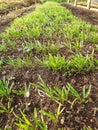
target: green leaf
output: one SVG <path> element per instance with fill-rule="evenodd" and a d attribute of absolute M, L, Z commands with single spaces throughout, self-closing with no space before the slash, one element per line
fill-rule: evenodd
<path fill-rule="evenodd" d="M 44 116 L 45 115 L 51 119 L 51 120 L 56 121 L 57 121 L 57 120 L 54 114 L 50 112 L 47 112 L 43 110 L 41 110 L 41 112 Z"/>
<path fill-rule="evenodd" d="M 83 98 L 87 98 L 89 95 L 91 91 L 91 84 L 88 89 L 87 88 L 87 92 L 85 86 L 83 86 Z"/>
<path fill-rule="evenodd" d="M 79 99 L 81 99 L 80 95 L 77 90 L 75 90 L 73 86 L 72 86 L 68 83 L 67 82 L 67 87 L 69 87 L 70 91 L 72 94 L 74 96 Z"/>

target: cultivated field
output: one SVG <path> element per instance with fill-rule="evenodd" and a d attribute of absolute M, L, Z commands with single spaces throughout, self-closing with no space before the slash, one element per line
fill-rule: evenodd
<path fill-rule="evenodd" d="M 38 5 L 34 8 L 29 10 L 29 12 L 21 13 L 18 19 L 18 16 L 11 19 L 7 24 L 5 19 L 5 25 L 2 18 L 14 10 L 10 10 L 7 14 L 2 14 L 0 26 L 1 30 L 0 39 L 0 129 L 3 130 L 98 130 L 98 17 L 98 13 L 92 12 L 82 9 L 77 8 L 64 4 L 62 6 L 58 3 L 54 2 L 45 2 L 44 4 Z"/>

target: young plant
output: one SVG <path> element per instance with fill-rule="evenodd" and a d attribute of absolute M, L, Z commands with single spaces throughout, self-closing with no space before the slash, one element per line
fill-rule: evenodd
<path fill-rule="evenodd" d="M 3 51 L 7 51 L 7 48 L 6 44 L 2 43 L 1 45 L 0 43 L 0 52 Z"/>
<path fill-rule="evenodd" d="M 40 130 L 48 130 L 47 127 L 47 125 L 44 121 L 43 116 L 41 116 L 41 119 L 38 119 L 37 115 L 37 111 L 35 107 L 34 112 L 33 116 L 34 115 L 33 119 L 34 123 L 34 125 L 31 123 L 24 113 L 20 110 L 20 112 L 22 116 L 22 118 L 18 117 L 20 116 L 15 115 L 16 117 L 19 121 L 20 122 L 15 122 L 15 124 L 19 129 L 26 130 L 39 130 L 40 127 Z"/>
<path fill-rule="evenodd" d="M 30 52 L 33 48 L 34 50 L 34 45 L 33 44 L 35 43 L 29 42 L 25 42 L 25 44 L 23 46 L 23 50 L 27 52 Z"/>
<path fill-rule="evenodd" d="M 82 129 L 84 130 L 94 130 L 89 126 L 84 128 Z"/>
<path fill-rule="evenodd" d="M 19 67 L 19 68 L 23 67 L 24 63 L 22 59 L 20 58 L 19 58 L 15 60 L 14 60 L 10 58 L 7 60 L 7 64 L 8 64 L 14 67 L 15 69 L 15 67 Z"/>
<path fill-rule="evenodd" d="M 10 95 L 12 91 L 12 86 L 13 88 L 14 83 L 10 84 L 8 79 L 7 81 L 4 76 L 2 80 L 0 80 L 0 96 L 2 97 L 6 97 L 8 100 L 10 97 Z"/>
<path fill-rule="evenodd" d="M 27 84 L 24 85 L 24 90 L 13 90 L 13 94 L 14 93 L 18 95 L 24 95 L 25 98 L 29 98 L 30 94 L 30 84 L 28 87 Z"/>
<path fill-rule="evenodd" d="M 76 41 L 76 44 L 75 42 L 73 48 L 75 48 L 76 52 L 80 52 L 80 50 L 81 50 L 83 46 L 83 42 L 82 41 L 78 42 L 80 41 Z"/>
<path fill-rule="evenodd" d="M 7 60 L 7 64 L 8 64 L 14 67 L 14 68 L 19 67 L 17 68 L 22 68 L 24 66 L 29 66 L 33 67 L 32 62 L 29 57 L 28 55 L 25 59 L 18 58 L 15 60 L 14 60 L 10 58 Z"/>
<path fill-rule="evenodd" d="M 70 92 L 68 87 L 67 89 L 64 85 L 63 88 L 57 87 L 59 86 L 54 86 L 53 89 L 53 93 L 55 100 L 59 101 L 61 104 L 64 104 L 65 101 L 69 103 L 70 103 L 69 98 L 70 93 L 68 92 Z"/>
<path fill-rule="evenodd" d="M 69 92 L 69 88 L 68 87 L 66 88 L 67 87 L 60 88 L 56 85 L 53 87 L 48 87 L 42 79 L 40 75 L 39 76 L 39 80 L 40 80 L 39 84 L 35 84 L 31 83 L 31 85 L 32 85 L 43 91 L 43 93 L 50 97 L 50 98 L 60 104 L 64 104 L 65 101 L 69 103 L 70 103 L 69 97 L 68 97 L 70 93 Z"/>
<path fill-rule="evenodd" d="M 8 39 L 8 46 L 14 48 L 15 47 L 15 43 L 12 41 Z"/>
<path fill-rule="evenodd" d="M 41 115 L 41 119 L 38 119 L 37 109 L 35 107 L 34 110 L 34 122 L 36 130 L 38 130 L 39 127 L 41 130 L 48 130 L 47 123 L 46 121 L 45 123 L 42 113 Z"/>
<path fill-rule="evenodd" d="M 38 64 L 44 67 L 46 67 L 53 70 L 59 70 L 64 69 L 64 68 L 66 64 L 65 57 L 63 56 L 58 55 L 56 56 L 52 56 L 50 53 L 49 56 L 48 56 L 44 59 L 42 60 L 44 61 L 42 61 L 36 57 L 35 60 Z"/>
<path fill-rule="evenodd" d="M 82 93 L 82 102 L 85 102 L 89 95 L 90 95 L 91 89 L 91 84 L 87 90 L 85 86 L 83 86 Z"/>
<path fill-rule="evenodd" d="M 71 73 L 76 72 L 80 73 L 82 71 L 90 72 L 88 71 L 95 69 L 95 60 L 90 58 L 88 55 L 86 57 L 81 55 L 76 55 L 78 56 L 75 56 L 67 61 L 67 63 L 66 67 L 67 71 L 69 71 Z"/>
<path fill-rule="evenodd" d="M 73 102 L 72 105 L 74 102 L 74 101 L 78 101 L 77 100 L 81 102 L 81 103 L 86 102 L 89 95 L 90 95 L 91 89 L 91 84 L 87 90 L 85 86 L 84 85 L 82 90 L 82 94 L 81 96 L 78 92 L 71 84 L 67 83 L 67 88 L 69 88 L 69 90 L 71 93 L 75 98 Z"/>
<path fill-rule="evenodd" d="M 3 64 L 3 60 L 0 60 L 0 69 L 1 69 Z"/>
<path fill-rule="evenodd" d="M 14 114 L 17 119 L 18 121 L 19 119 L 19 122 L 15 122 L 15 124 L 19 129 L 26 130 L 31 130 L 29 129 L 34 130 L 36 130 L 32 124 L 28 119 L 24 113 L 20 110 L 20 112 L 22 116 L 22 118 L 18 116 L 15 114 Z"/>
<path fill-rule="evenodd" d="M 46 116 L 51 120 L 57 123 L 59 120 L 58 120 L 60 115 L 64 110 L 66 108 L 61 108 L 61 106 L 60 104 L 56 110 L 56 113 L 54 114 L 50 112 L 47 112 L 43 110 L 41 110 L 41 113 Z"/>
<path fill-rule="evenodd" d="M 9 102 L 8 101 L 7 106 L 2 104 L 1 102 L 0 105 L 0 114 L 7 113 L 9 114 L 12 113 L 13 109 L 11 106 L 11 103 Z"/>

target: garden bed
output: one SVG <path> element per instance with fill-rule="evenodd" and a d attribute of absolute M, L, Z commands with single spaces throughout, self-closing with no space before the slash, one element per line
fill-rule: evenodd
<path fill-rule="evenodd" d="M 75 17 L 69 10 L 57 3 L 53 2 L 47 2 L 37 7 L 35 11 L 25 16 L 16 19 L 12 22 L 10 27 L 5 30 L 0 36 L 2 42 L 0 45 L 0 58 L 1 56 L 0 65 L 0 86 L 1 84 L 0 93 L 0 126 L 1 130 L 6 130 L 9 128 L 12 130 L 78 130 L 98 130 L 98 27 L 90 24 L 83 21 L 79 18 Z"/>

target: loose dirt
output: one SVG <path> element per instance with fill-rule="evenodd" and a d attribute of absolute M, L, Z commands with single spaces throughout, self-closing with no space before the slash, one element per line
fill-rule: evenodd
<path fill-rule="evenodd" d="M 63 130 L 83 130 L 83 128 L 90 126 L 94 130 L 98 130 L 98 110 L 97 112 L 98 106 L 98 70 L 93 72 L 88 72 L 90 73 L 83 72 L 80 74 L 75 74 L 71 76 L 67 76 L 65 71 L 56 71 L 48 70 L 47 68 L 43 68 L 38 65 L 35 63 L 33 63 L 35 67 L 33 68 L 24 67 L 20 69 L 11 67 L 10 65 L 4 64 L 2 69 L 0 71 L 0 78 L 1 80 L 4 75 L 7 79 L 12 78 L 10 82 L 14 82 L 14 87 L 13 89 L 19 90 L 23 90 L 24 84 L 29 84 L 29 82 L 37 83 L 39 82 L 38 77 L 38 75 L 40 75 L 46 84 L 51 87 L 55 85 L 55 84 L 59 86 L 61 88 L 67 84 L 68 82 L 74 86 L 80 93 L 82 92 L 82 88 L 84 85 L 88 87 L 91 83 L 92 87 L 92 88 L 90 96 L 87 103 L 81 105 L 78 101 L 75 105 L 72 110 L 69 105 L 69 104 L 64 103 L 65 109 L 59 118 L 59 122 L 57 124 L 50 121 L 49 122 L 48 126 L 48 130 L 58 130 L 58 128 L 63 128 Z M 10 114 L 0 114 L 0 128 L 3 130 L 6 125 L 7 125 L 11 126 L 12 130 L 18 130 L 15 125 L 16 119 L 14 113 L 17 115 L 20 116 L 19 108 L 21 108 L 27 116 L 32 121 L 33 114 L 34 108 L 35 106 L 39 112 L 42 109 L 55 113 L 56 109 L 58 105 L 55 101 L 50 100 L 50 98 L 46 95 L 40 95 L 33 86 L 30 89 L 30 97 L 27 99 L 20 95 L 19 96 L 12 93 L 11 96 L 12 101 L 11 101 L 13 109 L 14 112 Z M 65 7 L 71 10 L 73 14 L 81 19 L 94 25 L 98 25 L 98 13 L 91 11 L 90 11 L 69 5 L 66 4 Z M 42 57 L 44 55 L 43 52 L 37 52 L 37 51 L 33 49 L 31 53 L 25 52 L 21 49 L 21 45 L 17 44 L 15 48 L 11 49 L 9 48 L 7 52 L 0 52 L 0 57 L 4 57 L 2 58 L 6 59 L 9 57 L 13 57 L 15 58 L 20 57 L 24 57 L 29 54 L 32 58 L 36 56 L 38 57 Z M 23 10 L 17 13 L 17 9 L 15 14 L 15 11 L 14 13 L 14 17 L 9 18 L 7 14 L 2 15 L 0 19 L 0 33 L 4 31 L 9 26 L 11 22 L 14 18 L 19 17 L 33 11 L 35 9 L 35 5 L 33 6 L 27 7 Z M 88 54 L 87 49 L 91 54 L 94 47 L 95 46 L 90 43 L 84 47 L 81 52 L 83 54 Z M 60 54 L 66 56 L 67 58 L 70 54 L 66 48 L 61 48 L 59 51 Z M 26 108 L 26 103 L 30 104 L 28 110 L 24 109 Z M 6 100 L 3 101 L 3 103 L 7 106 Z M 98 49 L 96 52 L 96 57 L 98 57 Z M 44 44 L 44 38 L 42 38 L 38 40 L 42 40 Z M 93 46 L 90 49 L 89 46 Z M 48 121 L 47 117 L 45 121 Z M 63 122 L 62 124 L 62 120 L 63 118 Z"/>

